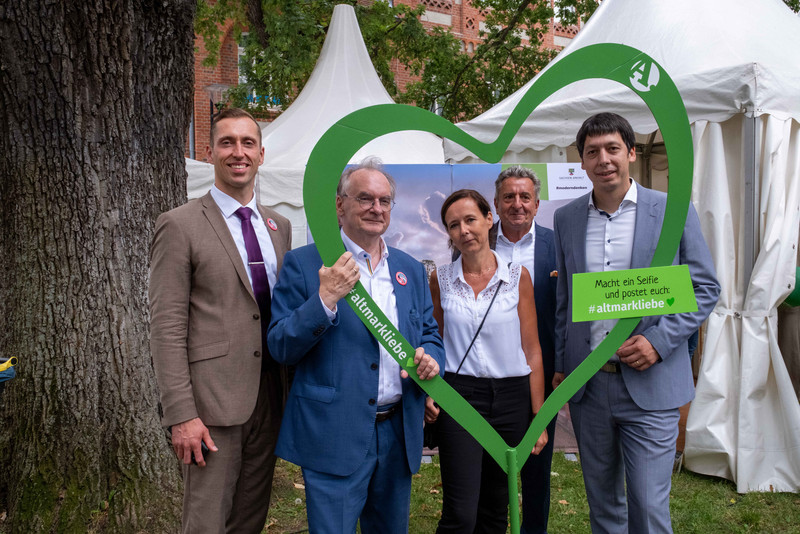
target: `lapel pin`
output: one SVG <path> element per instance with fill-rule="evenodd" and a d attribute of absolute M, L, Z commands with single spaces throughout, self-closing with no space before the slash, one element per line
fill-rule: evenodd
<path fill-rule="evenodd" d="M 557 277 L 558 275 L 558 271 L 556 270 L 552 270 L 550 274 L 550 277 Z"/>
<path fill-rule="evenodd" d="M 406 285 L 408 280 L 407 279 L 406 275 L 402 272 L 397 272 L 396 275 L 396 279 L 399 284 L 403 286 L 405 286 Z"/>
<path fill-rule="evenodd" d="M 278 228 L 276 223 L 275 222 L 272 218 L 268 218 L 267 220 L 267 224 L 270 229 L 274 231 L 277 231 Z"/>

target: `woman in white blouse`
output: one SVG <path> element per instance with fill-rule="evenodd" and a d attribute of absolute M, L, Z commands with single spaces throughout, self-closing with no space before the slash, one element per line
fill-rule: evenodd
<path fill-rule="evenodd" d="M 462 254 L 453 263 L 439 267 L 430 280 L 434 311 L 445 346 L 446 356 L 445 380 L 483 416 L 510 446 L 516 446 L 521 440 L 532 418 L 544 402 L 543 367 L 538 339 L 533 286 L 529 272 L 522 265 L 503 263 L 489 245 L 489 231 L 494 220 L 488 203 L 478 191 L 463 189 L 452 193 L 444 202 L 441 215 L 452 244 Z M 437 430 L 443 491 L 443 509 L 436 533 L 505 533 L 507 528 L 508 496 L 507 476 L 501 468 L 465 430 L 428 397 L 426 408 L 426 422 L 438 421 Z M 537 441 L 533 454 L 537 454 L 547 442 L 546 431 Z M 485 321 L 477 337 L 474 337 L 485 315 Z"/>

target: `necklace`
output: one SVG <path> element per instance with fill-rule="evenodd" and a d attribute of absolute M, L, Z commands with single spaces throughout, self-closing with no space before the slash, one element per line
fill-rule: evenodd
<path fill-rule="evenodd" d="M 464 270 L 463 271 L 464 275 L 467 276 L 480 276 L 493 272 L 496 268 L 496 266 L 491 266 L 489 267 L 476 272 L 471 272 Z"/>

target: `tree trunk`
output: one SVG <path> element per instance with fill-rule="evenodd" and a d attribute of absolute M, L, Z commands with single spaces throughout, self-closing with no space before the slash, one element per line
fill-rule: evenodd
<path fill-rule="evenodd" d="M 0 355 L 18 357 L 17 378 L 8 382 L 0 401 L 0 513 L 8 511 L 0 532 L 172 532 L 179 523 L 181 485 L 176 461 L 159 425 L 157 389 L 148 348 L 147 282 L 149 245 L 156 215 L 186 201 L 183 147 L 192 107 L 194 0 L 96 0 L 89 2 L 18 0 L 0 4 L 0 273 Z"/>

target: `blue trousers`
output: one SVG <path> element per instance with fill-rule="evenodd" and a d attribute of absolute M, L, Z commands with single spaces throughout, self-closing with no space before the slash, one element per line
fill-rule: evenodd
<path fill-rule="evenodd" d="M 303 474 L 305 482 L 307 515 L 310 534 L 344 534 L 356 532 L 356 524 L 360 520 L 361 534 L 404 534 L 408 532 L 409 524 L 411 477 L 405 450 L 402 408 L 389 419 L 375 424 L 375 432 L 363 463 L 355 472 L 347 476 L 338 476 L 303 468 Z"/>
<path fill-rule="evenodd" d="M 570 404 L 570 411 L 578 445 L 590 512 L 592 533 L 627 534 L 672 533 L 669 506 L 669 497 L 678 431 L 679 409 L 647 411 L 637 406 L 629 395 L 621 374 L 599 371 L 587 384 L 585 392 L 580 402 Z"/>

